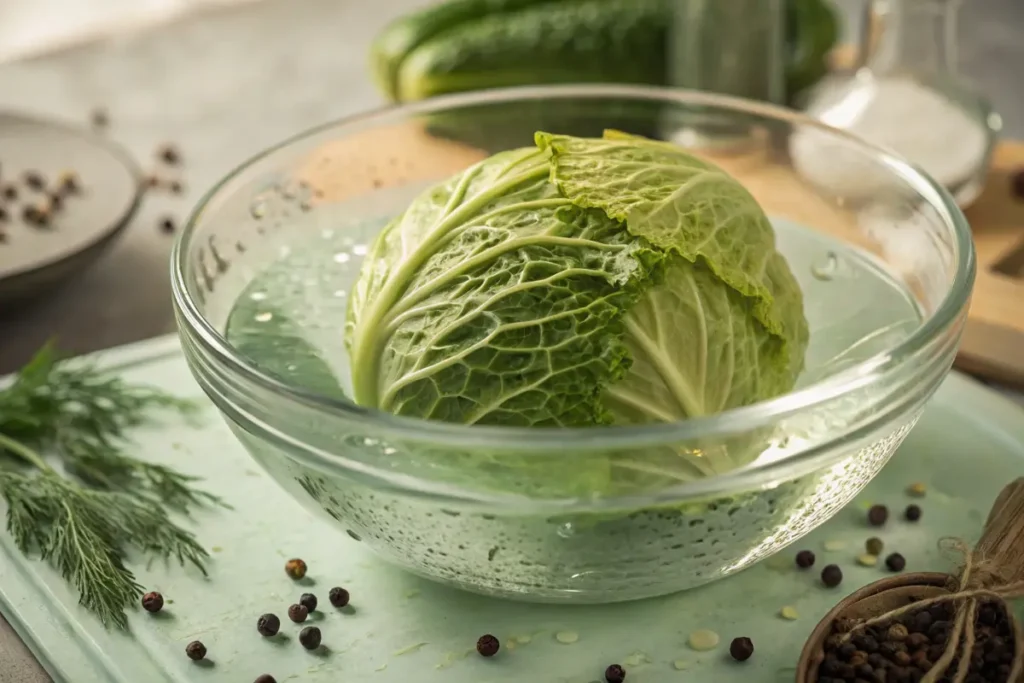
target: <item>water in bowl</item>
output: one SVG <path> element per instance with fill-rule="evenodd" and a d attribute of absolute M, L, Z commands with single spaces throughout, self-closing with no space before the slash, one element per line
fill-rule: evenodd
<path fill-rule="evenodd" d="M 277 246 L 277 256 L 251 281 L 234 303 L 227 322 L 226 336 L 233 345 L 259 367 L 287 383 L 327 395 L 351 395 L 349 364 L 342 340 L 349 293 L 376 233 L 388 222 L 385 218 L 354 223 L 339 214 L 334 225 L 320 208 L 315 226 L 289 225 L 289 235 L 303 235 L 302 239 Z M 870 254 L 844 245 L 836 239 L 785 220 L 774 220 L 778 242 L 804 292 L 806 313 L 811 331 L 805 369 L 797 385 L 804 386 L 894 347 L 920 326 L 923 314 L 915 296 Z"/>

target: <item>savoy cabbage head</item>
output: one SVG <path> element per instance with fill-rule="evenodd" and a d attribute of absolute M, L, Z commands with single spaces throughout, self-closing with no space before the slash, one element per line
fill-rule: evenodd
<path fill-rule="evenodd" d="M 677 421 L 730 409 L 789 391 L 802 369 L 808 334 L 800 289 L 776 244 L 772 226 L 754 198 L 726 172 L 669 144 L 609 131 L 602 140 L 537 133 L 536 147 L 498 153 L 423 194 L 381 232 L 367 257 L 351 296 L 345 333 L 356 403 L 402 415 L 465 424 L 560 427 Z"/>

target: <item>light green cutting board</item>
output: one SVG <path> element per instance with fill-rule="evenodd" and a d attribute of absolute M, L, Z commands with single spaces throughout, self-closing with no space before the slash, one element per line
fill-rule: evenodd
<path fill-rule="evenodd" d="M 587 683 L 599 680 L 608 663 L 625 663 L 629 683 L 791 681 L 802 642 L 825 611 L 845 594 L 883 575 L 884 569 L 858 567 L 853 560 L 872 531 L 863 522 L 869 502 L 887 503 L 893 512 L 881 538 L 908 558 L 908 570 L 940 570 L 950 567 L 935 548 L 935 539 L 948 534 L 975 540 L 996 491 L 1024 471 L 1024 410 L 957 373 L 950 376 L 894 460 L 853 505 L 824 527 L 796 545 L 816 550 L 819 562 L 811 573 L 792 568 L 792 549 L 725 581 L 676 596 L 609 607 L 558 607 L 511 603 L 465 594 L 410 576 L 375 559 L 362 545 L 307 514 L 254 465 L 211 408 L 202 428 L 190 429 L 175 423 L 138 431 L 138 453 L 207 478 L 209 488 L 224 496 L 236 509 L 202 514 L 197 522 L 200 536 L 213 553 L 209 580 L 179 568 L 137 567 L 141 583 L 173 600 L 160 615 L 132 614 L 132 634 L 104 631 L 48 566 L 24 559 L 0 533 L 0 608 L 57 681 L 79 683 L 247 683 L 266 671 L 281 681 L 488 683 L 492 682 Z M 173 339 L 165 338 L 107 352 L 102 361 L 120 370 L 128 381 L 150 383 L 186 396 L 199 394 Z M 296 639 L 299 628 L 286 620 L 286 607 L 308 589 L 319 595 L 322 614 L 312 622 L 321 627 L 328 652 L 318 656 L 302 650 Z M 922 521 L 914 526 L 900 520 L 907 483 L 920 480 L 929 484 Z M 705 627 L 721 633 L 722 645 L 713 652 L 693 652 L 685 645 L 688 632 Z M 254 629 L 257 616 L 270 610 L 282 616 L 284 641 L 262 639 Z M 479 634 L 496 633 L 505 645 L 498 656 L 487 661 L 470 652 Z M 742 665 L 727 659 L 728 641 L 739 635 L 752 637 L 757 652 Z M 309 562 L 311 586 L 298 586 L 283 573 L 284 560 L 295 555 Z M 825 590 L 817 580 L 817 570 L 831 561 L 841 565 L 847 577 L 839 589 Z M 340 584 L 351 590 L 354 612 L 345 615 L 328 606 L 327 589 Z M 184 657 L 185 643 L 200 638 L 208 647 L 211 665 L 199 666 Z M 778 610 L 792 604 L 801 615 L 797 621 L 781 621 Z M 577 642 L 563 645 L 554 634 L 576 633 Z M 825 541 L 847 543 L 842 550 L 825 551 Z"/>

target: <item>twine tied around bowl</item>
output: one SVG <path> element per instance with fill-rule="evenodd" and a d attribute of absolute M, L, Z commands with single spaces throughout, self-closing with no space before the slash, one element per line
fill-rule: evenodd
<path fill-rule="evenodd" d="M 1014 657 L 1008 681 L 1016 683 L 1024 670 L 1024 631 L 1007 601 L 1024 596 L 1024 478 L 1020 478 L 1004 488 L 992 507 L 980 541 L 973 550 L 964 541 L 954 538 L 941 539 L 940 546 L 962 555 L 964 564 L 956 580 L 957 589 L 949 593 L 917 601 L 855 624 L 841 639 L 845 643 L 860 629 L 891 621 L 898 617 L 934 604 L 952 602 L 957 604 L 954 623 L 942 655 L 918 683 L 934 683 L 947 672 L 954 659 L 959 655 L 959 660 L 953 683 L 965 683 L 976 644 L 975 626 L 980 598 L 992 601 L 1003 610 L 1014 632 Z"/>

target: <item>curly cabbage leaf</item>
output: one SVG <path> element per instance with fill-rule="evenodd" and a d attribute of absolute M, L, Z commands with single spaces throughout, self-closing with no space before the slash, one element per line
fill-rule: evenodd
<path fill-rule="evenodd" d="M 808 337 L 800 289 L 776 244 L 772 226 L 754 198 L 726 172 L 669 144 L 609 131 L 602 140 L 537 133 L 537 146 L 494 155 L 420 196 L 377 237 L 350 298 L 345 338 L 352 367 L 354 397 L 357 403 L 408 416 L 466 424 L 566 427 L 677 421 L 752 403 L 790 390 L 802 368 Z"/>

